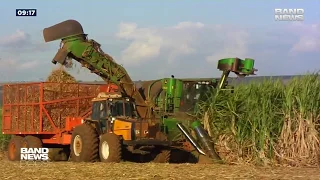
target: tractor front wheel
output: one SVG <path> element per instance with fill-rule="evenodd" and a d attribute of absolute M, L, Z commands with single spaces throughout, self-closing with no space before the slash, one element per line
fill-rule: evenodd
<path fill-rule="evenodd" d="M 19 136 L 14 136 L 10 139 L 8 147 L 8 159 L 11 161 L 17 161 L 21 159 L 21 155 L 20 150 L 22 146 L 23 137 Z"/>
<path fill-rule="evenodd" d="M 71 147 L 71 160 L 75 162 L 93 162 L 97 160 L 98 158 L 98 152 L 99 140 L 98 135 L 95 129 L 91 126 L 87 124 L 84 124 L 77 126 L 74 130 L 72 134 Z"/>
<path fill-rule="evenodd" d="M 101 162 L 113 162 L 117 163 L 121 161 L 122 157 L 122 145 L 120 137 L 114 134 L 108 133 L 107 134 L 103 134 L 100 139 L 99 152 Z"/>

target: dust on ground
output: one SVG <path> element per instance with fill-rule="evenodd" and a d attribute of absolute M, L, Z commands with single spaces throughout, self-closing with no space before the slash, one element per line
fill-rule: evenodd
<path fill-rule="evenodd" d="M 135 179 L 139 180 L 148 179 L 170 179 L 174 180 L 179 179 L 243 179 L 260 179 L 258 180 L 269 179 L 320 179 L 320 168 L 301 168 L 279 167 L 258 167 L 242 165 L 232 165 L 180 164 L 166 164 L 144 163 L 145 164 L 122 162 L 124 163 L 84 163 L 62 162 L 40 162 L 36 163 L 14 162 L 8 161 L 3 155 L 0 161 L 0 179 L 53 179 L 83 180 L 88 179 L 92 180 L 97 179 L 122 179 L 131 180 Z"/>

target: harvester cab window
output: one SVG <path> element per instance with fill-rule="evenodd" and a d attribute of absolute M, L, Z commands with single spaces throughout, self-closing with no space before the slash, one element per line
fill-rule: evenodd
<path fill-rule="evenodd" d="M 188 102 L 192 102 L 195 98 L 196 94 L 196 85 L 192 84 L 189 84 L 186 88 L 186 98 Z"/>
<path fill-rule="evenodd" d="M 192 107 L 192 106 L 194 99 L 195 89 L 193 88 L 194 84 L 192 83 L 185 83 L 183 86 L 183 88 L 181 100 L 184 103 L 182 104 L 181 104 L 179 109 L 181 110 L 179 111 L 185 112 L 189 112 Z"/>
<path fill-rule="evenodd" d="M 212 90 L 210 83 L 200 83 L 194 82 L 192 83 L 185 83 L 183 87 L 182 99 L 183 103 L 180 107 L 180 111 L 184 111 L 186 112 L 191 111 L 194 106 L 200 101 L 204 101 L 207 99 L 207 95 L 210 90 Z"/>
<path fill-rule="evenodd" d="M 203 84 L 201 85 L 200 86 L 198 90 L 197 88 L 197 100 L 200 101 L 204 101 L 209 97 L 206 95 L 210 95 L 210 91 L 212 90 L 212 86 L 205 84 L 205 85 Z"/>

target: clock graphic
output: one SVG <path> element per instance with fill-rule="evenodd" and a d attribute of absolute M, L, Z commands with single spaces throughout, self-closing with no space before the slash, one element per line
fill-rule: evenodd
<path fill-rule="evenodd" d="M 37 9 L 16 9 L 16 16 L 37 16 Z"/>

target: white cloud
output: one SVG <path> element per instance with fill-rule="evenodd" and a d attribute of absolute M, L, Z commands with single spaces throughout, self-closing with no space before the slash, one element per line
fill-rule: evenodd
<path fill-rule="evenodd" d="M 318 38 L 309 36 L 302 36 L 296 44 L 294 44 L 291 50 L 293 52 L 315 52 L 320 51 L 320 42 Z"/>
<path fill-rule="evenodd" d="M 121 54 L 120 58 L 116 58 L 129 69 L 135 69 L 139 75 L 141 66 L 151 67 L 150 72 L 157 74 L 167 74 L 171 72 L 182 75 L 201 74 L 210 74 L 216 76 L 219 72 L 211 69 L 216 65 L 217 60 L 230 57 L 249 58 L 256 59 L 256 64 L 260 75 L 275 74 L 293 74 L 297 72 L 307 72 L 313 65 L 301 65 L 301 58 L 311 64 L 313 63 L 312 53 L 320 52 L 319 44 L 320 32 L 319 25 L 315 24 L 311 25 L 295 23 L 293 24 L 280 24 L 276 26 L 268 27 L 264 27 L 225 25 L 219 24 L 215 25 L 198 22 L 191 22 L 187 21 L 178 23 L 168 27 L 140 27 L 134 23 L 121 23 L 117 35 L 119 39 L 127 41 L 128 45 L 124 49 Z M 306 58 L 304 53 L 309 53 L 310 57 Z M 138 67 L 130 66 L 134 64 L 139 65 Z"/>
<path fill-rule="evenodd" d="M 189 22 L 181 22 L 179 23 L 175 26 L 173 27 L 176 29 L 180 29 L 195 28 L 200 28 L 198 29 L 205 27 L 205 26 L 204 24 L 200 22 L 196 22 L 196 23 L 188 21 Z"/>
<path fill-rule="evenodd" d="M 0 67 L 2 70 L 13 67 L 16 65 L 16 61 L 10 58 L 11 59 L 0 59 Z"/>
<path fill-rule="evenodd" d="M 137 24 L 133 23 L 121 23 L 119 27 L 119 31 L 117 34 L 118 38 L 127 40 L 131 41 L 130 45 L 126 49 L 122 51 L 122 53 L 120 61 L 127 65 L 138 64 L 142 62 L 146 61 L 159 56 L 165 53 L 168 62 L 170 62 L 182 55 L 186 55 L 194 53 L 197 51 L 193 46 L 192 48 L 192 42 L 196 39 L 197 33 L 195 30 L 204 28 L 204 24 L 197 22 L 198 23 L 186 22 L 181 22 L 175 26 L 163 28 L 138 28 Z"/>
<path fill-rule="evenodd" d="M 14 33 L 7 36 L 4 36 L 0 38 L 0 50 L 7 52 L 7 51 L 11 51 L 10 53 L 18 51 L 21 52 L 42 52 L 50 49 L 53 46 L 50 44 L 43 45 L 46 43 L 42 41 L 42 37 L 36 36 L 37 38 L 35 39 L 39 40 L 41 39 L 41 41 L 40 42 L 33 39 L 31 35 L 28 33 L 19 29 L 14 32 Z"/>
<path fill-rule="evenodd" d="M 3 71 L 8 71 L 25 70 L 30 70 L 39 66 L 40 64 L 40 62 L 36 60 L 30 61 L 20 61 L 16 59 L 12 58 L 7 58 L 5 59 L 0 59 L 0 70 Z"/>
<path fill-rule="evenodd" d="M 103 44 L 103 49 L 113 57 L 116 53 L 116 57 L 121 49 L 120 58 L 115 57 L 116 61 L 125 66 L 133 79 L 145 79 L 160 78 L 166 76 L 170 76 L 173 72 L 176 77 L 215 77 L 221 74 L 216 68 L 216 61 L 222 58 L 233 57 L 245 58 L 247 57 L 256 59 L 256 68 L 259 69 L 258 75 L 282 74 L 293 74 L 297 72 L 303 73 L 314 67 L 317 62 L 314 57 L 314 52 L 319 52 L 320 26 L 315 24 L 311 25 L 304 24 L 284 25 L 274 26 L 267 28 L 261 28 L 230 25 L 218 25 L 206 24 L 199 22 L 182 22 L 166 27 L 141 27 L 134 23 L 120 23 L 119 30 L 116 35 L 117 39 L 113 40 L 107 44 Z M 49 53 L 44 51 L 50 44 L 43 45 L 34 41 L 29 34 L 18 29 L 14 34 L 6 37 L 0 38 L 0 71 L 4 74 L 9 74 L 10 78 L 15 76 L 16 79 L 24 79 L 28 80 L 32 76 L 46 77 L 46 73 L 50 72 L 51 65 L 50 60 L 56 52 L 56 48 Z M 73 73 L 81 80 L 87 79 L 89 73 L 77 73 Z M 32 71 L 37 67 L 37 71 Z"/>
<path fill-rule="evenodd" d="M 31 40 L 31 35 L 23 31 L 19 30 L 18 29 L 15 33 L 10 35 L 6 37 L 1 38 L 0 41 L 0 45 L 3 47 L 18 48 L 28 44 Z"/>
<path fill-rule="evenodd" d="M 162 37 L 156 34 L 157 33 L 150 29 L 139 29 L 137 28 L 137 24 L 131 23 L 121 23 L 119 32 L 117 33 L 117 37 L 122 39 L 131 40 L 132 42 L 124 51 L 123 49 L 121 60 L 123 63 L 130 64 L 139 63 L 151 58 L 158 56 L 160 53 L 160 49 L 163 42 L 163 41 Z"/>
<path fill-rule="evenodd" d="M 197 59 L 197 61 L 201 60 L 205 60 L 208 62 L 215 62 L 219 59 L 229 57 L 235 57 L 244 58 L 249 55 L 248 48 L 248 43 L 250 36 L 245 28 L 234 27 L 225 25 L 209 25 L 198 22 L 181 22 L 176 25 L 170 27 L 154 28 L 139 28 L 137 24 L 133 23 L 121 23 L 119 27 L 119 31 L 116 36 L 121 39 L 128 40 L 130 43 L 128 47 L 122 51 L 120 61 L 126 65 L 138 64 L 161 57 L 163 62 L 173 63 L 174 61 L 183 59 L 190 55 L 197 54 L 201 54 L 203 59 Z"/>
<path fill-rule="evenodd" d="M 0 37 L 0 71 L 4 73 L 1 74 L 14 74 L 34 72 L 33 69 L 38 67 L 45 62 L 43 61 L 39 61 L 39 57 L 44 52 L 50 48 L 43 46 L 43 43 L 39 43 L 32 39 L 30 34 L 22 30 L 18 30 L 11 35 Z M 0 77 L 3 78 L 3 75 Z M 25 78 L 27 77 L 22 77 Z"/>
<path fill-rule="evenodd" d="M 296 54 L 296 53 L 315 52 L 320 52 L 320 24 L 308 24 L 296 23 L 291 27 L 293 28 L 295 33 L 299 35 L 299 40 L 292 46 L 291 53 Z"/>
<path fill-rule="evenodd" d="M 247 58 L 245 57 L 255 58 L 251 55 L 259 53 L 252 48 L 259 48 L 263 49 L 260 53 L 273 52 L 273 55 L 277 50 L 277 43 L 279 44 L 278 50 L 284 45 L 292 46 L 288 51 L 282 51 L 282 54 L 310 52 L 320 52 L 320 26 L 316 24 L 310 25 L 295 23 L 288 26 L 278 26 L 272 29 L 264 30 L 255 32 L 252 28 L 239 27 L 227 25 L 210 25 L 199 22 L 186 22 L 181 22 L 176 25 L 170 27 L 154 28 L 142 28 L 134 23 L 121 23 L 117 35 L 118 38 L 130 41 L 129 46 L 124 49 L 121 56 L 120 61 L 126 65 L 139 64 L 146 61 L 153 60 L 160 57 L 165 61 L 171 63 L 176 60 L 182 59 L 192 54 L 201 54 L 202 58 L 209 62 L 215 62 L 221 58 L 232 57 Z M 270 39 L 278 42 L 270 45 Z M 255 37 L 252 33 L 256 33 Z M 270 48 L 271 45 L 275 47 Z M 296 42 L 294 42 L 296 36 Z"/>
<path fill-rule="evenodd" d="M 18 65 L 18 68 L 21 69 L 32 69 L 40 65 L 39 61 L 35 60 L 32 61 L 24 62 Z"/>
<path fill-rule="evenodd" d="M 249 35 L 247 32 L 239 30 L 240 31 L 231 32 L 227 32 L 225 35 L 224 33 L 225 37 L 224 42 L 222 42 L 223 46 L 218 52 L 215 52 L 211 55 L 206 57 L 207 62 L 216 62 L 220 59 L 224 58 L 233 57 L 245 58 L 248 57 L 248 41 Z"/>

